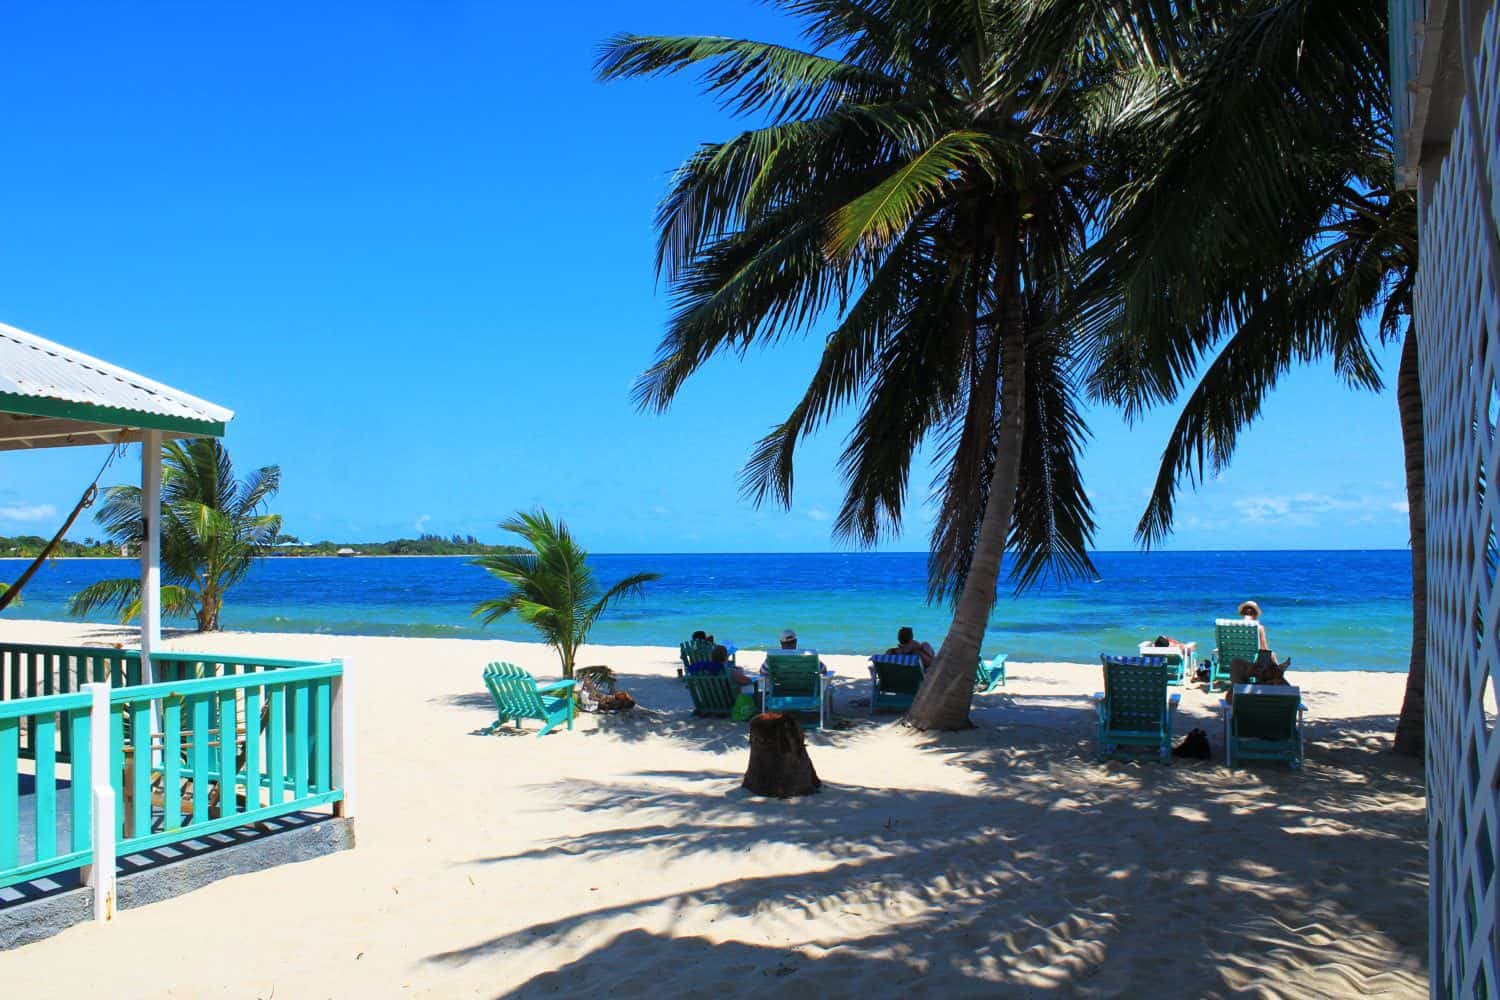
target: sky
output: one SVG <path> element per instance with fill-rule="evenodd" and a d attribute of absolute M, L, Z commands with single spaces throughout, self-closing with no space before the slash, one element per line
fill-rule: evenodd
<path fill-rule="evenodd" d="M 630 385 L 651 361 L 671 303 L 653 275 L 653 211 L 673 168 L 701 142 L 731 137 L 739 126 L 700 95 L 692 78 L 598 84 L 591 66 L 599 43 L 616 32 L 732 34 L 791 42 L 794 27 L 760 3 L 646 0 L 633 4 L 10 4 L 0 9 L 7 56 L 0 63 L 0 227 L 0 319 L 236 410 L 226 440 L 239 467 L 280 464 L 285 531 L 305 538 L 360 542 L 432 532 L 502 539 L 496 524 L 517 509 L 546 505 L 594 551 L 822 551 L 840 547 L 829 531 L 842 494 L 836 463 L 853 414 L 834 421 L 800 451 L 792 509 L 756 508 L 739 496 L 738 474 L 754 442 L 793 407 L 817 361 L 821 333 L 708 365 L 665 416 L 636 411 Z M 1402 548 L 1409 542 L 1395 394 L 1351 392 L 1325 366 L 1288 375 L 1222 475 L 1181 499 L 1173 548 Z M 1115 410 L 1093 407 L 1084 470 L 1102 549 L 1128 549 L 1175 412 L 1167 407 L 1128 427 Z M 0 482 L 0 534 L 52 534 L 98 468 L 101 448 L 5 454 Z M 923 550 L 932 512 L 918 504 L 886 549 Z M 930 454 L 913 476 L 912 497 L 927 496 Z M 137 476 L 135 457 L 112 468 L 106 483 Z M 1398 351 L 1383 353 L 1387 381 L 1394 381 Z M 84 520 L 71 535 L 98 533 Z"/>

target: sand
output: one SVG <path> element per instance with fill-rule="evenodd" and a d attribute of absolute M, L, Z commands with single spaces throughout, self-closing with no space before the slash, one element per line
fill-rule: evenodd
<path fill-rule="evenodd" d="M 357 850 L 220 882 L 175 900 L 121 913 L 110 927 L 83 926 L 0 957 L 7 995 L 38 997 L 720 996 L 759 993 L 818 997 L 1115 995 L 1324 997 L 1342 994 L 1426 995 L 1426 855 L 1421 766 L 1387 751 L 1404 677 L 1377 673 L 1295 673 L 1309 708 L 1308 767 L 1298 774 L 1273 763 L 1231 773 L 1220 762 L 1094 762 L 1091 693 L 1100 686 L 1098 665 L 1012 664 L 1007 688 L 977 698 L 972 732 L 923 736 L 849 703 L 869 695 L 863 658 L 835 655 L 837 728 L 809 734 L 810 753 L 825 784 L 823 794 L 789 802 L 752 799 L 738 788 L 748 754 L 743 724 L 693 718 L 669 648 L 590 647 L 581 662 L 610 664 L 643 707 L 623 716 L 581 718 L 575 730 L 537 739 L 534 728 L 483 735 L 495 716 L 478 678 L 485 662 L 503 658 L 555 677 L 557 659 L 544 647 L 520 643 L 262 634 L 174 638 L 174 647 L 292 657 L 346 656 L 359 689 L 361 805 Z M 70 642 L 108 632 L 97 627 L 8 621 L 0 634 L 12 641 Z M 1177 729 L 1209 728 L 1217 699 L 1188 687 Z"/>

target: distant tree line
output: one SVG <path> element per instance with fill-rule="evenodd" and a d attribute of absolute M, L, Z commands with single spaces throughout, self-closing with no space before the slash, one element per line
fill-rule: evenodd
<path fill-rule="evenodd" d="M 54 550 L 54 555 L 60 557 L 102 557 L 119 556 L 119 547 L 109 541 L 89 537 L 80 542 L 67 539 L 61 540 Z M 33 535 L 0 536 L 0 557 L 25 558 L 34 558 L 41 553 L 49 539 Z"/>
<path fill-rule="evenodd" d="M 304 542 L 294 535 L 279 535 L 270 551 L 265 554 L 279 556 L 315 556 L 336 555 L 342 549 L 350 549 L 361 555 L 411 555 L 444 556 L 505 554 L 522 550 L 515 546 L 485 544 L 473 535 L 454 534 L 448 537 L 424 532 L 416 538 L 404 538 L 379 542 L 343 543 L 324 540 L 314 543 Z"/>

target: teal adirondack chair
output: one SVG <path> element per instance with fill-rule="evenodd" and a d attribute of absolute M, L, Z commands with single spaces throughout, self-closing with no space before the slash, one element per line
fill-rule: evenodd
<path fill-rule="evenodd" d="M 871 714 L 880 711 L 904 711 L 910 707 L 925 675 L 921 657 L 915 654 L 878 654 L 870 657 L 869 669 L 872 686 L 870 705 Z"/>
<path fill-rule="evenodd" d="M 572 690 L 575 684 L 574 680 L 563 680 L 541 685 L 525 670 L 510 663 L 496 662 L 488 665 L 484 671 L 484 682 L 494 702 L 499 716 L 497 722 L 491 727 L 492 731 L 507 722 L 530 718 L 542 721 L 543 727 L 537 736 L 544 736 L 558 725 L 565 722 L 570 731 L 573 727 L 575 708 Z"/>
<path fill-rule="evenodd" d="M 1233 685 L 1233 700 L 1221 700 L 1220 708 L 1224 731 L 1226 765 L 1232 768 L 1239 759 L 1283 760 L 1293 769 L 1300 769 L 1303 762 L 1303 718 L 1305 710 L 1298 687 L 1283 685 L 1241 685 Z"/>
<path fill-rule="evenodd" d="M 1168 695 L 1169 668 L 1162 656 L 1120 656 L 1102 655 L 1105 691 L 1094 695 L 1098 715 L 1097 758 L 1101 761 L 1127 747 L 1156 748 L 1163 764 L 1170 760 L 1174 716 L 1181 699 L 1179 692 Z"/>
<path fill-rule="evenodd" d="M 739 694 L 739 686 L 733 682 L 727 667 L 717 672 L 688 672 L 683 679 L 694 704 L 694 714 L 701 716 L 728 716 L 732 713 L 735 702 Z"/>
<path fill-rule="evenodd" d="M 686 676 L 686 668 L 693 663 L 710 662 L 715 644 L 706 640 L 696 640 L 690 639 L 680 644 L 680 654 L 682 669 L 678 671 L 680 677 Z M 731 654 L 729 663 L 733 666 L 734 658 Z"/>
<path fill-rule="evenodd" d="M 782 711 L 813 712 L 819 715 L 819 728 L 822 728 L 826 719 L 831 671 L 824 667 L 816 653 L 768 653 L 762 670 L 761 705 L 763 712 Z"/>
<path fill-rule="evenodd" d="M 976 689 L 981 693 L 987 693 L 991 691 L 997 686 L 1005 687 L 1006 679 L 1006 668 L 1007 654 L 1001 653 L 987 660 L 981 657 L 978 662 L 976 674 Z"/>
<path fill-rule="evenodd" d="M 1216 646 L 1211 655 L 1210 690 L 1229 685 L 1231 677 L 1231 661 L 1238 658 L 1255 663 L 1259 650 L 1259 627 L 1257 623 L 1238 619 L 1217 619 L 1215 625 Z"/>

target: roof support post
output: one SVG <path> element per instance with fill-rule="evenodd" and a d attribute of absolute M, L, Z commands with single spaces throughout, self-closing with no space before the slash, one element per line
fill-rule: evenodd
<path fill-rule="evenodd" d="M 160 549 L 161 525 L 162 431 L 148 430 L 143 433 L 141 469 L 141 493 L 142 511 L 146 532 L 140 555 L 141 589 L 140 637 L 142 684 L 154 683 L 155 677 L 150 655 L 161 645 Z"/>

